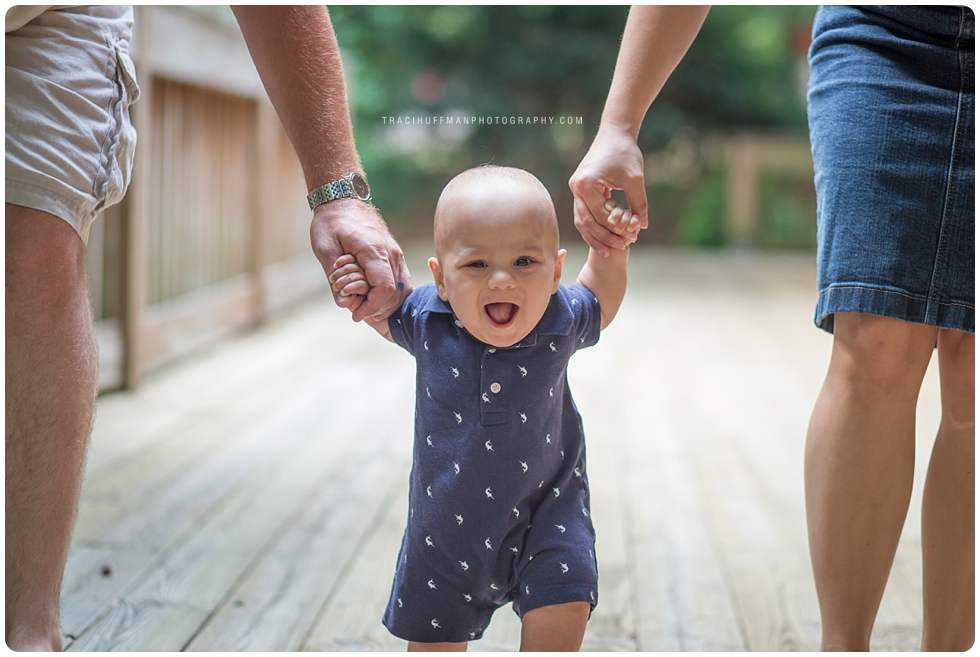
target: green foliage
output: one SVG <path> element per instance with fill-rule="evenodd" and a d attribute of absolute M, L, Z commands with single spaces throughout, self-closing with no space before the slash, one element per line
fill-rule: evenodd
<path fill-rule="evenodd" d="M 772 248 L 790 248 L 813 249 L 816 245 L 816 202 L 812 185 L 778 176 L 763 176 L 760 186 L 760 214 L 756 240 L 760 246 Z"/>
<path fill-rule="evenodd" d="M 640 139 L 641 148 L 657 147 L 667 140 L 678 127 L 691 126 L 701 130 L 724 130 L 732 128 L 773 128 L 806 130 L 805 100 L 800 77 L 803 53 L 793 53 L 793 43 L 809 26 L 816 9 L 811 6 L 716 6 L 711 9 L 695 41 L 666 84 L 648 113 Z"/>
<path fill-rule="evenodd" d="M 675 229 L 675 238 L 677 243 L 688 246 L 703 247 L 716 247 L 725 245 L 725 177 L 722 171 L 714 171 L 705 176 L 690 196 L 680 220 Z"/>
<path fill-rule="evenodd" d="M 491 161 L 526 168 L 543 180 L 553 194 L 566 235 L 571 226 L 571 197 L 566 183 L 594 137 L 610 83 L 628 11 L 626 7 L 588 6 L 495 7 L 491 6 L 341 6 L 329 8 L 351 81 L 355 135 L 378 204 L 387 219 L 404 233 L 410 223 L 427 224 L 440 189 L 453 175 L 468 167 Z M 639 139 L 644 152 L 661 147 L 679 128 L 725 131 L 746 126 L 805 130 L 806 118 L 799 82 L 800 58 L 790 51 L 794 30 L 805 29 L 815 10 L 811 7 L 720 7 L 711 10 L 701 33 L 649 112 Z M 386 118 L 419 115 L 445 116 L 455 112 L 465 116 L 582 117 L 582 125 L 476 125 L 465 131 L 420 126 L 415 137 L 385 125 Z"/>

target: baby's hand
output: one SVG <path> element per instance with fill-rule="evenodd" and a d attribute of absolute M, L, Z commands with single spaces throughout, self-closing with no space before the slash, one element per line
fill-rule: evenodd
<path fill-rule="evenodd" d="M 358 297 L 349 308 L 353 312 L 365 299 L 370 289 L 364 270 L 357 262 L 355 257 L 350 254 L 344 254 L 335 261 L 333 267 L 334 271 L 329 275 L 328 280 L 333 290 L 341 297 Z"/>
<path fill-rule="evenodd" d="M 640 229 L 641 219 L 638 215 L 633 214 L 628 210 L 619 205 L 615 200 L 610 198 L 606 202 L 604 208 L 609 214 L 606 220 L 606 227 L 612 232 L 618 235 L 622 235 L 632 243 L 636 241 Z"/>

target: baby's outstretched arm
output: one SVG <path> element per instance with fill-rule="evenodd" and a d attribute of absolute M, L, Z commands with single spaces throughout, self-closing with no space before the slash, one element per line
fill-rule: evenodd
<path fill-rule="evenodd" d="M 331 286 L 341 297 L 354 296 L 366 297 L 370 289 L 365 272 L 357 262 L 356 258 L 350 254 L 344 254 L 334 262 L 333 271 L 328 278 Z M 367 317 L 365 321 L 380 334 L 388 340 L 392 341 L 387 319 L 377 320 Z M 361 302 L 355 302 L 351 307 L 352 311 L 359 306 Z"/>
<path fill-rule="evenodd" d="M 587 261 L 576 281 L 591 291 L 599 301 L 601 313 L 600 329 L 605 329 L 615 316 L 622 302 L 626 291 L 629 248 L 621 249 L 610 249 L 609 257 L 603 258 L 592 247 Z M 607 220 L 609 230 L 634 242 L 640 228 L 640 218 L 621 207 L 614 200 L 608 199 L 605 209 L 610 213 Z"/>

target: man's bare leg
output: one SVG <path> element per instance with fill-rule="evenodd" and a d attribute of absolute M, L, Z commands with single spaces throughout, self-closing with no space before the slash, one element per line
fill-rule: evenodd
<path fill-rule="evenodd" d="M 828 373 L 815 405 L 808 430 L 805 454 L 805 491 L 810 550 L 822 622 L 822 650 L 868 650 L 872 627 L 891 567 L 910 501 L 914 460 L 914 425 L 917 396 L 939 332 L 936 328 L 893 319 L 853 313 L 836 314 L 834 344 Z"/>
<path fill-rule="evenodd" d="M 6 451 L 5 484 L 6 539 L 5 640 L 13 650 L 61 650 L 62 644 L 59 615 L 60 592 L 80 490 L 86 448 L 91 428 L 97 392 L 97 352 L 86 277 L 86 249 L 71 225 L 50 214 L 5 203 L 6 343 Z"/>
<path fill-rule="evenodd" d="M 954 330 L 940 330 L 938 345 L 942 399 L 942 419 L 932 454 L 923 495 L 922 528 L 924 614 L 922 644 L 922 651 L 965 651 L 973 645 L 975 636 L 975 536 L 974 513 L 975 494 L 974 335 Z"/>
<path fill-rule="evenodd" d="M 578 652 L 581 646 L 590 612 L 591 605 L 587 601 L 546 606 L 530 610 L 523 615 L 520 651 L 525 652 Z"/>

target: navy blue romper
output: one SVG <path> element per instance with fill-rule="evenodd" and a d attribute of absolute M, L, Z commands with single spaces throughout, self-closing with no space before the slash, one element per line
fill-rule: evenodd
<path fill-rule="evenodd" d="M 392 591 L 383 622 L 393 635 L 406 640 L 425 643 L 470 641 L 481 637 L 494 611 L 511 600 L 518 616 L 536 607 L 580 601 L 596 605 L 597 571 L 585 465 L 584 432 L 566 380 L 567 362 L 575 351 L 598 342 L 601 314 L 596 297 L 582 285 L 560 286 L 536 328 L 517 345 L 496 349 L 470 336 L 431 283 L 415 290 L 388 322 L 393 340 L 417 358 L 415 435 L 408 521 L 398 558 Z"/>

